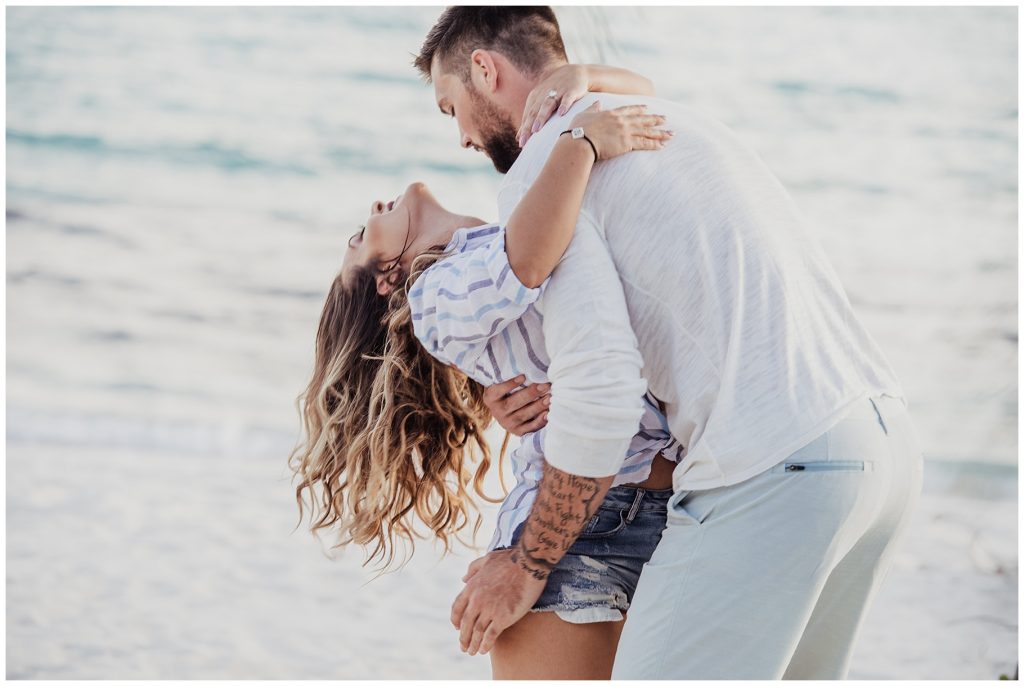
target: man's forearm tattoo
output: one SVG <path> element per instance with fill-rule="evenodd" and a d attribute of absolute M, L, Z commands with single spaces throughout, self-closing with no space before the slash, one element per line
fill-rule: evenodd
<path fill-rule="evenodd" d="M 545 463 L 537 496 L 524 527 L 521 537 L 513 549 L 511 557 L 514 562 L 537 579 L 545 580 L 553 568 L 575 541 L 604 498 L 614 477 L 589 478 L 566 473 Z"/>

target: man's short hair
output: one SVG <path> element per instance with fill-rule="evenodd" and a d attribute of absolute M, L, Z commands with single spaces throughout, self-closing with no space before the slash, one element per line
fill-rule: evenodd
<path fill-rule="evenodd" d="M 475 49 L 498 51 L 527 76 L 535 76 L 553 61 L 568 61 L 554 10 L 546 6 L 453 6 L 446 8 L 428 34 L 413 63 L 427 81 L 431 81 L 431 68 L 434 57 L 438 57 L 442 70 L 456 75 L 467 85 L 470 80 L 470 56 Z"/>

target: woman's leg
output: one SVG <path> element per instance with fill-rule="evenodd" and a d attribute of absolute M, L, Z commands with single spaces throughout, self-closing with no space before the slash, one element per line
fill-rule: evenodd
<path fill-rule="evenodd" d="M 606 680 L 610 679 L 617 645 L 625 620 L 576 624 L 564 621 L 554 612 L 530 612 L 500 635 L 491 651 L 492 675 L 495 680 Z"/>

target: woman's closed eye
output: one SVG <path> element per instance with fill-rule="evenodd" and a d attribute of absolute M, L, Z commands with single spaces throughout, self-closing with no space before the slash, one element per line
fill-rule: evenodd
<path fill-rule="evenodd" d="M 361 226 L 359 231 L 351 236 L 348 242 L 348 246 L 351 248 L 355 248 L 354 241 L 355 243 L 357 238 L 360 243 L 362 241 L 365 230 L 365 226 Z"/>

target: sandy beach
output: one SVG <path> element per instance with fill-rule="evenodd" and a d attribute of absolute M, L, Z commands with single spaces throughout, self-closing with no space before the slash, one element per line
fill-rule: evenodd
<path fill-rule="evenodd" d="M 325 679 L 490 678 L 488 658 L 462 655 L 447 616 L 472 551 L 463 550 L 442 560 L 430 545 L 421 545 L 405 568 L 372 581 L 356 549 L 330 560 L 304 528 L 292 532 L 297 518 L 287 474 L 273 461 L 214 455 L 152 454 L 21 446 L 8 452 L 8 672 L 10 679 Z M 851 679 L 992 679 L 1013 669 L 1017 653 L 1017 507 L 1011 499 L 969 500 L 946 494 L 926 493 L 913 519 L 905 545 L 865 624 L 853 662 Z"/>

